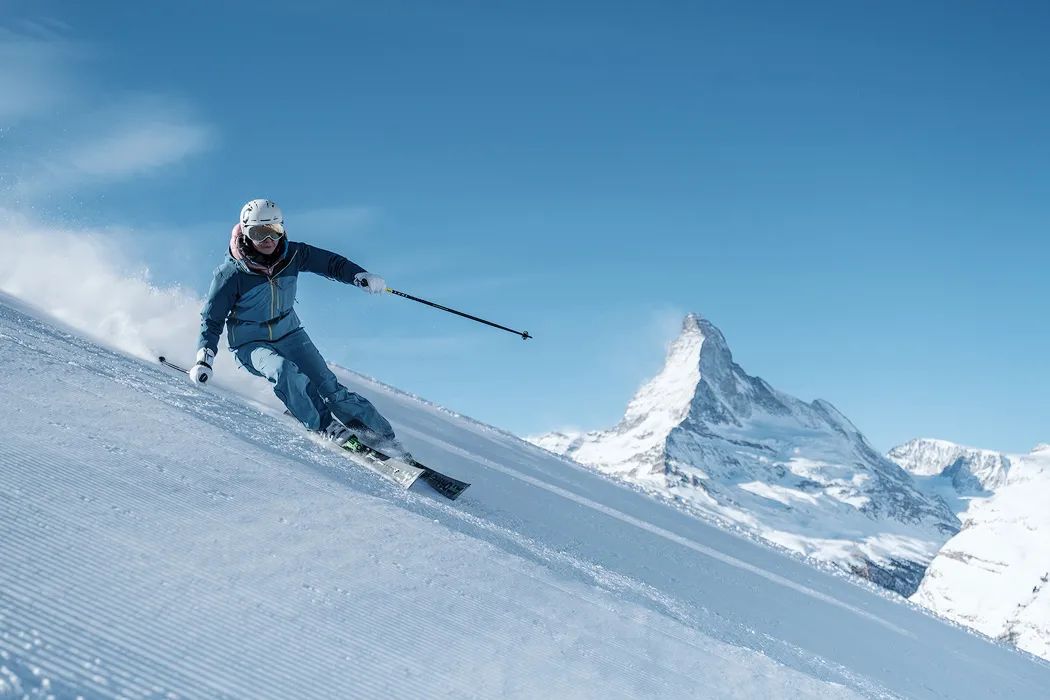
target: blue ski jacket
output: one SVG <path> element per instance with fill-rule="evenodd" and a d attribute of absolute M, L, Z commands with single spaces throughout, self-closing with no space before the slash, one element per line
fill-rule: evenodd
<path fill-rule="evenodd" d="M 355 275 L 366 270 L 362 267 L 335 253 L 300 242 L 292 242 L 285 239 L 280 242 L 286 253 L 272 268 L 259 272 L 228 251 L 225 261 L 217 267 L 201 314 L 202 319 L 198 348 L 208 348 L 215 353 L 224 324 L 227 329 L 228 345 L 233 349 L 250 342 L 278 340 L 299 328 L 301 324 L 293 308 L 299 272 L 312 272 L 343 283 L 353 284 Z"/>

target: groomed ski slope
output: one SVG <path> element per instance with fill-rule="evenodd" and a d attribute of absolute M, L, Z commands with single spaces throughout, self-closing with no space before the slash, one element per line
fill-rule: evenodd
<path fill-rule="evenodd" d="M 845 580 L 703 522 L 507 435 L 345 372 L 342 379 L 378 403 L 418 458 L 474 485 L 454 504 L 418 485 L 406 493 L 353 465 L 335 449 L 307 437 L 290 421 L 215 389 L 199 390 L 175 373 L 84 340 L 4 297 L 0 301 L 0 698 L 94 697 L 277 698 L 429 697 L 1046 698 L 1050 667 Z"/>

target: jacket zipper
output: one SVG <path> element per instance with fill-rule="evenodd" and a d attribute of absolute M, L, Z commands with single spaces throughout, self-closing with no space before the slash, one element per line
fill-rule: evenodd
<path fill-rule="evenodd" d="M 276 305 L 276 298 L 277 290 L 274 278 L 270 278 L 271 294 L 271 319 L 273 319 L 275 315 Z M 269 340 L 273 341 L 273 335 L 272 322 L 267 324 L 268 326 Z"/>

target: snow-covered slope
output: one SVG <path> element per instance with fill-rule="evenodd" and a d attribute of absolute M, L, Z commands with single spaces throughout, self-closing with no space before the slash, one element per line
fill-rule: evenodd
<path fill-rule="evenodd" d="M 748 375 L 734 361 L 723 334 L 706 319 L 690 314 L 669 350 L 663 370 L 636 393 L 619 425 L 610 430 L 574 435 L 554 433 L 532 439 L 537 445 L 680 500 L 691 508 L 793 550 L 840 566 L 905 595 L 913 594 L 927 565 L 943 542 L 957 530 L 958 521 L 941 499 L 922 494 L 904 471 L 871 448 L 861 433 L 826 400 L 807 403 L 778 391 L 759 378 Z"/>
<path fill-rule="evenodd" d="M 339 369 L 342 379 L 377 402 L 417 456 L 475 484 L 454 504 L 424 490 L 406 493 L 354 466 L 340 453 L 307 437 L 284 417 L 214 389 L 200 390 L 158 366 L 115 352 L 0 302 L 0 697 L 60 698 L 203 697 L 299 698 L 310 697 L 780 697 L 1039 698 L 1050 685 L 1050 668 L 863 587 L 716 527 L 500 432 Z"/>
<path fill-rule="evenodd" d="M 1006 455 L 936 442 L 915 450 L 915 442 L 894 451 L 899 455 L 925 455 L 912 462 L 927 473 L 935 473 L 938 466 L 949 464 L 939 472 L 953 479 L 960 473 L 973 475 L 962 484 L 972 492 L 975 479 L 987 488 L 966 502 L 968 506 L 962 513 L 963 529 L 944 546 L 930 566 L 913 600 L 940 614 L 1050 659 L 1050 541 L 1050 445 L 1041 445 L 1026 455 Z"/>
<path fill-rule="evenodd" d="M 888 453 L 888 457 L 907 471 L 917 476 L 942 476 L 951 481 L 953 488 L 962 495 L 985 495 L 1006 483 L 1010 468 L 1010 459 L 1005 455 L 994 451 L 967 447 L 941 440 L 923 438 L 910 441 L 894 448 Z"/>

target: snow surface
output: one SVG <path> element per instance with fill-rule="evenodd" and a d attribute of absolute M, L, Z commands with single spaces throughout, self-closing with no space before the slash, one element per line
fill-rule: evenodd
<path fill-rule="evenodd" d="M 963 529 L 945 544 L 929 567 L 913 600 L 944 616 L 1046 658 L 1050 657 L 1050 550 L 1046 536 L 1050 529 L 1050 448 L 1042 444 L 1027 455 L 1010 455 L 960 446 L 943 440 L 915 440 L 892 450 L 889 455 L 917 474 L 928 474 L 926 487 L 946 494 L 950 489 L 958 493 Z"/>
<path fill-rule="evenodd" d="M 904 595 L 912 594 L 939 548 L 958 528 L 958 519 L 939 496 L 921 492 L 906 472 L 876 452 L 852 423 L 827 401 L 805 402 L 777 390 L 758 377 L 749 376 L 734 360 L 723 334 L 711 322 L 693 313 L 684 318 L 681 333 L 670 347 L 662 370 L 636 393 L 617 427 L 588 433 L 558 432 L 531 438 L 536 445 L 625 480 L 714 521 L 724 523 L 798 553 L 860 575 Z"/>
<path fill-rule="evenodd" d="M 0 697 L 639 697 L 904 697 L 931 698 L 1045 697 L 1050 667 L 835 576 L 717 528 L 503 433 L 338 368 L 342 380 L 376 401 L 417 456 L 475 484 L 454 504 L 425 489 L 403 492 L 310 438 L 271 407 L 217 389 L 199 390 L 176 373 L 97 344 L 6 298 L 0 311 Z"/>

